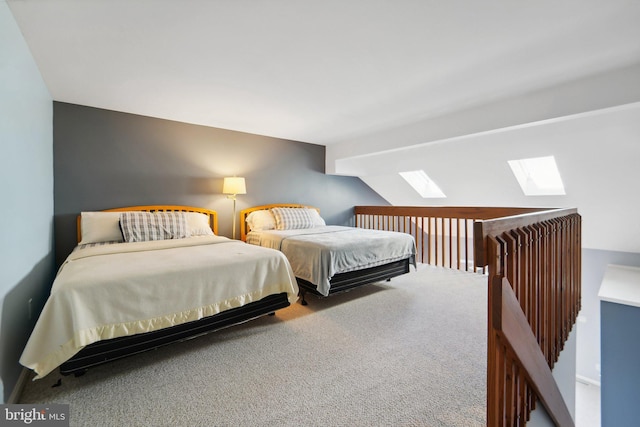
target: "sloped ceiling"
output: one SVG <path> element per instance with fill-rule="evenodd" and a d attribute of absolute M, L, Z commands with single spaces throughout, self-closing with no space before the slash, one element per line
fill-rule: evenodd
<path fill-rule="evenodd" d="M 472 1 L 399 0 L 253 1 L 207 0 L 7 0 L 26 39 L 54 100 L 319 144 L 335 144 L 449 113 L 627 65 L 640 57 L 640 2 L 617 0 L 583 0 L 520 2 L 500 0 Z"/>
<path fill-rule="evenodd" d="M 640 224 L 637 220 L 640 143 L 640 0 L 441 1 L 417 0 L 6 0 L 29 46 L 53 100 L 324 145 L 327 172 L 358 176 L 393 205 L 455 204 L 577 206 L 584 217 L 584 247 L 640 252 Z M 556 155 L 568 196 L 524 198 L 506 164 L 506 159 Z M 423 199 L 402 181 L 397 171 L 424 169 L 448 195 L 447 199 Z"/>

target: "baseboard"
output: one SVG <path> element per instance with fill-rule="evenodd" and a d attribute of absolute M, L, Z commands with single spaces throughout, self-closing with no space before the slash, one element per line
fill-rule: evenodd
<path fill-rule="evenodd" d="M 30 370 L 24 367 L 23 368 L 10 396 L 6 403 L 9 404 L 14 404 L 18 403 L 20 397 L 28 380 Z"/>
<path fill-rule="evenodd" d="M 576 375 L 576 379 L 577 381 L 582 383 L 599 387 L 601 386 L 601 383 L 592 379 L 580 375 Z"/>

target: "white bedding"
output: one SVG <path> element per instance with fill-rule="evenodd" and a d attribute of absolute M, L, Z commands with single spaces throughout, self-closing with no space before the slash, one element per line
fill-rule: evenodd
<path fill-rule="evenodd" d="M 319 293 L 326 296 L 330 293 L 330 278 L 337 274 L 381 265 L 410 257 L 415 257 L 416 250 L 413 236 L 405 233 L 338 226 L 325 226 L 307 229 L 252 231 L 247 234 L 247 242 L 253 244 L 282 251 L 287 257 L 296 276 L 315 285 Z"/>
<path fill-rule="evenodd" d="M 268 295 L 287 292 L 291 304 L 297 299 L 298 289 L 292 269 L 282 253 L 257 247 L 219 236 L 201 236 L 192 238 L 131 243 L 121 243 L 77 249 L 67 259 L 58 271 L 48 299 L 21 357 L 20 363 L 38 373 L 36 378 L 42 378 L 87 345 L 97 341 L 156 330 L 192 321 L 258 300 Z"/>

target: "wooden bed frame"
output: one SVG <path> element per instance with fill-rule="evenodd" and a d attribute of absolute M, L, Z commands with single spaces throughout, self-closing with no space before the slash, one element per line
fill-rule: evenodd
<path fill-rule="evenodd" d="M 65 375 L 74 374 L 78 376 L 84 374 L 88 368 L 137 353 L 157 348 L 164 345 L 189 339 L 227 327 L 248 321 L 267 314 L 274 314 L 276 310 L 290 306 L 286 292 L 268 296 L 241 307 L 233 308 L 199 320 L 155 331 L 96 342 L 87 346 L 59 367 L 61 374 Z M 108 209 L 103 212 L 136 211 L 177 211 L 202 213 L 208 215 L 212 230 L 217 234 L 217 213 L 212 210 L 186 206 L 166 205 L 148 205 Z M 78 242 L 81 237 L 81 221 L 78 215 Z"/>
<path fill-rule="evenodd" d="M 330 284 L 329 295 L 349 290 L 356 287 L 382 281 L 388 281 L 392 278 L 409 272 L 411 260 L 409 257 L 405 259 L 396 261 L 382 265 L 338 274 L 331 277 Z M 240 214 L 241 240 L 246 241 L 247 235 L 247 227 L 246 218 L 253 211 L 269 209 L 275 207 L 298 208 L 307 208 L 321 211 L 316 207 L 301 204 L 287 203 L 279 203 L 252 207 L 241 211 Z M 296 277 L 297 282 L 300 289 L 301 305 L 308 305 L 304 295 L 309 292 L 318 296 L 324 296 L 317 289 L 315 285 L 305 280 Z"/>

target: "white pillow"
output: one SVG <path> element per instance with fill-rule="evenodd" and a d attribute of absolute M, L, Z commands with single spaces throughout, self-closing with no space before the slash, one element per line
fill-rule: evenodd
<path fill-rule="evenodd" d="M 326 226 L 326 223 L 317 210 L 312 208 L 307 208 L 308 213 L 311 220 L 314 228 L 319 227 Z"/>
<path fill-rule="evenodd" d="M 247 216 L 246 221 L 249 227 L 249 230 L 253 231 L 272 230 L 276 228 L 276 222 L 275 218 L 272 213 L 268 210 L 257 210 L 252 212 Z"/>
<path fill-rule="evenodd" d="M 81 240 L 78 244 L 101 243 L 99 242 L 115 241 L 122 242 L 123 238 L 119 224 L 119 220 L 120 212 L 81 212 Z"/>
<path fill-rule="evenodd" d="M 209 220 L 209 216 L 205 214 L 196 212 L 186 212 L 187 222 L 188 227 L 191 236 L 214 235 L 213 231 L 211 228 Z"/>

